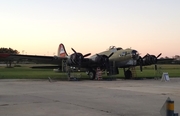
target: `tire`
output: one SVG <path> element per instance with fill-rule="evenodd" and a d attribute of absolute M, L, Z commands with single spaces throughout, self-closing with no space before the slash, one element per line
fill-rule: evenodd
<path fill-rule="evenodd" d="M 90 79 L 93 80 L 95 79 L 95 73 L 96 75 L 95 71 L 89 71 L 89 75 L 88 73 Z"/>
<path fill-rule="evenodd" d="M 125 71 L 125 79 L 131 79 L 132 77 L 132 72 L 130 70 L 126 70 L 128 71 Z"/>

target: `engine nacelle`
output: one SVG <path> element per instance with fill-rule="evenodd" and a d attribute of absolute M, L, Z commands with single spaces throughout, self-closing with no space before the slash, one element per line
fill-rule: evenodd
<path fill-rule="evenodd" d="M 94 61 L 97 63 L 98 67 L 100 67 L 102 69 L 107 69 L 109 66 L 109 57 L 105 55 L 98 55 L 98 53 Z"/>
<path fill-rule="evenodd" d="M 81 65 L 82 61 L 83 63 L 84 58 L 82 54 L 80 53 L 74 53 L 70 55 L 70 57 L 67 61 L 67 65 L 71 66 L 72 64 L 72 66 L 75 65 Z"/>

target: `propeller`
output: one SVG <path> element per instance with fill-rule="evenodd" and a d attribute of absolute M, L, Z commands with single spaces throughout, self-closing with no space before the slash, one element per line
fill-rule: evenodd
<path fill-rule="evenodd" d="M 156 61 L 155 66 L 155 70 L 157 70 L 157 59 L 163 54 L 161 53 L 157 56 L 156 57 Z"/>
<path fill-rule="evenodd" d="M 92 54 L 90 53 L 86 53 L 88 54 L 83 55 L 83 57 L 86 57 Z M 76 54 L 80 54 L 82 53 L 78 53 L 72 48 L 71 48 L 74 53 Z"/>
<path fill-rule="evenodd" d="M 72 48 L 71 48 L 74 53 L 72 54 L 70 58 L 71 58 L 72 63 L 75 63 L 73 64 L 78 65 L 79 70 L 80 68 L 82 63 L 85 57 L 89 56 L 90 55 L 92 54 L 90 53 L 83 55 L 81 54 L 83 53 L 80 53 L 76 52 L 76 50 Z"/>
<path fill-rule="evenodd" d="M 141 73 L 142 71 L 143 59 L 140 55 L 138 61 L 139 59 L 140 68 Z"/>
<path fill-rule="evenodd" d="M 153 65 L 155 66 L 155 70 L 157 70 L 157 64 Z"/>
<path fill-rule="evenodd" d="M 155 57 L 158 58 L 163 54 L 161 53 L 157 56 Z"/>
<path fill-rule="evenodd" d="M 83 57 L 86 57 L 92 54 L 90 53 L 83 55 Z"/>
<path fill-rule="evenodd" d="M 162 54 L 161 52 L 159 55 L 155 56 L 156 55 L 151 55 L 147 53 L 143 58 L 139 57 L 138 61 L 139 60 L 140 69 L 142 72 L 142 65 L 145 64 L 143 65 L 148 65 L 155 64 L 155 70 L 157 70 L 157 60 Z"/>
<path fill-rule="evenodd" d="M 112 52 L 109 56 L 105 55 L 103 55 L 95 54 L 97 55 L 96 62 L 100 65 L 102 66 L 100 67 L 107 69 L 105 70 L 109 70 L 109 58 L 115 53 Z"/>
<path fill-rule="evenodd" d="M 76 54 L 77 52 L 72 48 L 71 48 L 74 53 Z"/>
<path fill-rule="evenodd" d="M 115 53 L 113 52 L 107 57 L 109 58 Z"/>

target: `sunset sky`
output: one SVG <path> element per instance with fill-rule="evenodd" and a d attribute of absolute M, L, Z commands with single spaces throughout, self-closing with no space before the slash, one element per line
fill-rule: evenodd
<path fill-rule="evenodd" d="M 165 56 L 171 57 L 175 55 L 180 55 L 180 0 L 0 0 L 0 47 L 17 49 L 20 53 L 35 55 L 47 55 L 52 56 L 53 54 L 57 54 L 57 48 L 60 43 L 64 44 L 68 53 L 72 53 L 71 47 L 73 47 L 75 50 L 84 54 L 89 53 L 97 53 L 107 49 L 111 45 L 124 48 L 132 48 L 138 50 L 143 57 L 147 53 L 158 55 L 161 52 L 163 57 Z"/>

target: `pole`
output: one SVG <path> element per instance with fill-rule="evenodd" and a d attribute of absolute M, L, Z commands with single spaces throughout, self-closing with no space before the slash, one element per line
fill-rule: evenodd
<path fill-rule="evenodd" d="M 168 100 L 167 103 L 166 108 L 166 112 L 167 110 L 166 116 L 174 116 L 174 101 Z"/>

